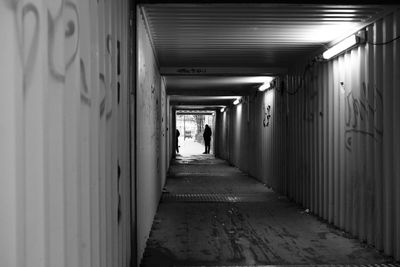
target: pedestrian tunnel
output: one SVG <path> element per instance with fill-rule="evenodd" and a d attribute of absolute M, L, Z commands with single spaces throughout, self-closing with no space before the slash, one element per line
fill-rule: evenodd
<path fill-rule="evenodd" d="M 191 110 L 207 107 L 215 112 L 213 136 L 214 155 L 252 177 L 278 194 L 301 206 L 303 210 L 348 233 L 353 237 L 397 258 L 399 254 L 400 212 L 398 163 L 400 151 L 394 139 L 399 133 L 397 123 L 400 113 L 395 102 L 399 100 L 397 72 L 400 66 L 397 54 L 399 33 L 391 27 L 398 22 L 398 13 L 383 13 L 380 18 L 361 20 L 346 16 L 355 11 L 360 17 L 363 9 L 326 9 L 321 13 L 310 6 L 285 5 L 281 6 L 220 4 L 207 6 L 186 5 L 182 6 L 145 4 L 140 7 L 138 17 L 143 26 L 140 40 L 148 40 L 138 48 L 153 56 L 149 64 L 158 62 L 162 91 L 167 100 L 169 139 L 169 171 L 175 164 L 174 132 L 179 126 L 175 115 L 185 109 Z M 203 192 L 198 198 L 213 198 L 212 192 Z M 156 215 L 156 202 L 152 209 Z M 161 184 L 168 185 L 168 178 Z M 145 232 L 151 232 L 148 224 Z M 203 169 L 212 167 L 204 164 Z M 160 194 L 157 199 L 165 197 Z"/>
<path fill-rule="evenodd" d="M 376 260 L 386 257 L 400 261 L 400 141 L 400 79 L 400 7 L 383 1 L 321 1 L 298 2 L 222 0 L 208 1 L 153 0 L 121 1 L 102 0 L 24 1 L 0 0 L 0 27 L 3 39 L 0 54 L 0 266 L 69 267 L 139 266 L 147 258 L 146 246 L 153 241 L 152 228 L 161 217 L 165 221 L 192 215 L 197 223 L 205 216 L 216 232 L 192 232 L 204 236 L 230 260 L 207 262 L 215 264 L 319 264 L 316 248 L 323 248 L 323 260 L 344 264 L 345 258 L 355 264 L 367 264 L 372 254 L 342 253 L 336 262 L 325 235 L 354 249 L 362 244 L 378 251 Z M 289 232 L 286 225 L 307 217 L 302 226 L 312 217 L 327 224 L 354 239 L 354 243 L 342 239 L 326 229 L 319 231 Z M 196 154 L 203 146 L 205 123 L 211 127 L 210 154 Z M 169 182 L 187 181 L 168 197 Z M 187 159 L 185 141 L 197 152 Z M 288 217 L 281 208 L 288 207 L 299 216 Z M 218 258 L 219 254 L 206 248 L 201 254 Z M 178 213 L 184 202 L 193 206 L 184 213 Z M 165 204 L 172 217 L 163 211 L 157 215 L 158 208 Z M 266 211 L 278 216 L 274 226 Z M 180 244 L 179 248 L 189 253 L 190 246 Z M 176 152 L 176 129 L 181 133 Z M 188 224 L 182 223 L 179 230 L 186 232 Z M 272 238 L 260 239 L 267 230 Z M 252 240 L 261 246 L 252 248 Z M 243 218 L 251 217 L 249 225 Z"/>

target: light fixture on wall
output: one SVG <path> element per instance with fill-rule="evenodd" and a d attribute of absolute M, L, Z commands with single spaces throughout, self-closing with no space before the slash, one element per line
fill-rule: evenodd
<path fill-rule="evenodd" d="M 241 98 L 237 98 L 233 103 L 234 105 L 238 105 L 241 101 Z"/>
<path fill-rule="evenodd" d="M 272 87 L 271 84 L 272 80 L 273 82 L 274 77 L 267 77 L 266 81 L 257 89 L 260 91 L 264 91 Z"/>
<path fill-rule="evenodd" d="M 348 37 L 335 45 L 327 50 L 322 54 L 323 59 L 327 60 L 335 56 L 340 54 L 348 49 L 353 47 L 365 41 L 365 31 L 361 31 L 356 34 L 354 34 Z"/>
<path fill-rule="evenodd" d="M 225 107 L 222 107 L 220 110 L 221 113 L 225 112 Z"/>
<path fill-rule="evenodd" d="M 264 83 L 257 89 L 260 91 L 265 91 L 265 90 L 270 88 L 270 86 L 271 88 L 270 83 Z"/>

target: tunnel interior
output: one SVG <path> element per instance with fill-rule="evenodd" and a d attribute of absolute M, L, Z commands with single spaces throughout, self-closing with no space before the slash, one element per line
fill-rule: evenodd
<path fill-rule="evenodd" d="M 381 44 L 388 43 L 395 45 L 397 35 L 392 29 L 392 22 L 396 25 L 398 13 L 388 16 L 392 7 L 383 5 L 351 5 L 243 4 L 224 4 L 144 4 L 138 7 L 138 18 L 141 20 L 158 67 L 169 112 L 169 126 L 174 132 L 177 127 L 176 114 L 183 111 L 210 110 L 215 111 L 215 126 L 213 137 L 214 155 L 249 175 L 268 188 L 298 204 L 316 217 L 343 230 L 362 242 L 373 245 L 387 254 L 398 253 L 398 243 L 392 234 L 398 235 L 398 205 L 389 204 L 398 199 L 392 192 L 388 198 L 385 190 L 399 185 L 390 174 L 398 174 L 396 167 L 378 160 L 383 155 L 393 164 L 400 151 L 388 147 L 398 129 L 393 123 L 399 115 L 390 96 L 398 97 L 394 90 L 398 83 L 395 78 L 399 63 L 394 61 L 395 49 Z M 166 169 L 171 170 L 176 162 L 175 134 L 170 134 L 167 157 L 170 165 Z M 328 49 L 354 38 L 354 43 L 330 56 L 325 53 Z M 386 66 L 390 62 L 389 73 L 380 71 L 382 66 Z M 389 174 L 385 180 L 379 178 Z M 153 214 L 158 210 L 155 204 Z M 388 119 L 382 114 L 390 114 Z M 163 199 L 164 194 L 156 197 Z"/>
<path fill-rule="evenodd" d="M 400 259 L 400 137 L 400 6 L 386 1 L 311 1 L 300 3 L 294 1 L 190 0 L 68 0 L 56 1 L 34 0 L 0 0 L 0 28 L 3 39 L 0 54 L 0 266 L 65 267 L 129 267 L 152 263 L 148 258 L 166 260 L 160 265 L 299 265 L 353 264 L 366 266 L 371 263 L 393 267 Z M 176 129 L 183 129 L 181 142 L 197 139 L 192 144 L 203 150 L 202 135 L 204 123 L 212 125 L 211 154 L 184 155 L 176 152 Z M 193 121 L 196 115 L 200 122 L 186 132 L 186 119 Z M 205 261 L 195 261 L 197 256 L 204 257 Z M 194 242 L 202 236 L 204 242 Z"/>

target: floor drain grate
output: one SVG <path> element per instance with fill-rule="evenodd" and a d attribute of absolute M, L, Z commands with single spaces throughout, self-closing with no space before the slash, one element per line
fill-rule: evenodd
<path fill-rule="evenodd" d="M 219 193 L 201 193 L 177 194 L 163 193 L 161 200 L 163 202 L 198 202 L 202 203 L 213 202 L 226 202 L 230 203 L 241 202 L 263 202 L 267 200 L 270 194 L 266 193 L 242 194 L 231 194 L 227 193 L 223 194 Z"/>

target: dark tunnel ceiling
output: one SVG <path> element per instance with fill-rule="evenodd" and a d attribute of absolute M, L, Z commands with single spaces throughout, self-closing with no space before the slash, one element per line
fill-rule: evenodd
<path fill-rule="evenodd" d="M 314 53 L 321 52 L 324 47 L 364 27 L 381 17 L 393 8 L 388 5 L 360 5 L 286 4 L 261 4 L 144 4 L 140 9 L 148 28 L 162 75 L 166 75 L 167 93 L 171 95 L 178 95 L 171 98 L 174 102 L 178 98 L 181 104 L 196 105 L 204 105 L 211 100 L 201 96 L 230 95 L 245 95 L 247 91 L 256 90 L 256 83 L 229 83 L 223 77 L 217 78 L 216 73 L 231 78 L 240 74 L 240 70 L 252 68 L 252 73 L 257 75 L 277 72 L 287 68 L 297 62 Z M 187 95 L 186 99 L 181 97 Z"/>

